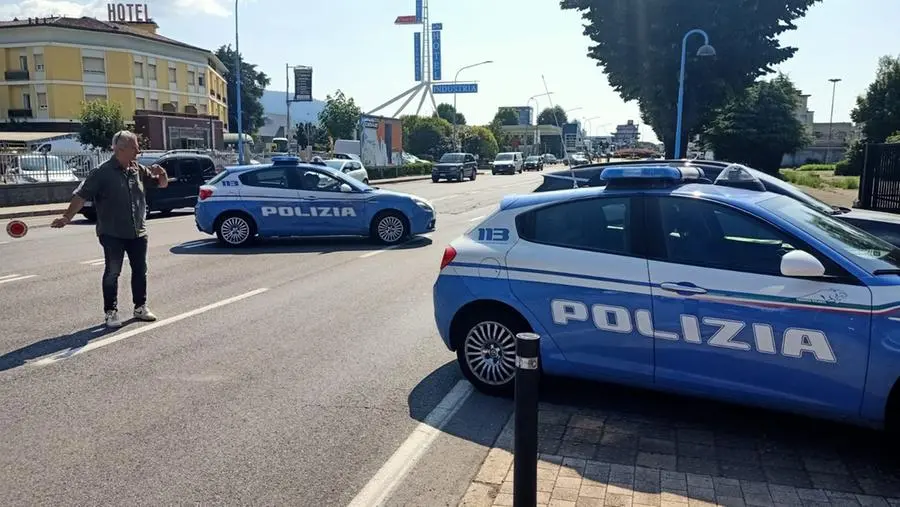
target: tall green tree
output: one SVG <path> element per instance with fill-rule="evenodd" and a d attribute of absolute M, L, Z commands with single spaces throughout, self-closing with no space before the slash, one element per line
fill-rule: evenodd
<path fill-rule="evenodd" d="M 518 125 L 518 115 L 515 109 L 511 108 L 504 108 L 499 108 L 495 116 L 492 123 L 496 123 L 500 125 Z"/>
<path fill-rule="evenodd" d="M 125 122 L 120 103 L 103 100 L 94 100 L 82 103 L 79 119 L 80 125 L 78 134 L 79 140 L 82 144 L 109 151 L 111 147 L 111 140 L 115 133 L 125 129 Z"/>
<path fill-rule="evenodd" d="M 257 65 L 245 62 L 241 55 L 240 59 L 241 79 L 241 95 L 242 129 L 244 133 L 253 134 L 265 124 L 264 111 L 261 101 L 265 88 L 270 84 L 271 80 L 264 72 L 257 70 Z M 227 82 L 228 106 L 229 115 L 228 124 L 230 132 L 237 132 L 237 106 L 235 53 L 230 45 L 225 45 L 216 50 L 216 55 L 222 62 L 228 70 L 225 77 Z"/>
<path fill-rule="evenodd" d="M 324 108 L 319 114 L 318 118 L 320 124 L 334 140 L 341 139 L 352 139 L 359 126 L 360 118 L 362 113 L 361 108 L 357 105 L 352 97 L 347 97 L 341 90 L 337 90 L 334 96 L 330 95 L 326 96 L 326 103 Z"/>
<path fill-rule="evenodd" d="M 436 116 L 446 120 L 452 124 L 455 116 L 457 125 L 465 125 L 466 121 L 465 116 L 454 109 L 452 105 L 446 103 L 442 103 L 437 106 Z"/>
<path fill-rule="evenodd" d="M 741 0 L 561 0 L 561 8 L 581 11 L 585 22 L 584 33 L 594 42 L 587 54 L 604 69 L 610 84 L 625 101 L 638 101 L 643 122 L 651 126 L 659 139 L 664 140 L 667 156 L 673 156 L 682 39 L 689 30 L 700 27 L 706 31 L 719 57 L 697 57 L 696 53 L 703 41 L 702 36 L 693 36 L 688 40 L 684 100 L 682 149 L 694 134 L 701 132 L 715 110 L 748 87 L 758 78 L 773 71 L 773 66 L 790 59 L 797 49 L 780 45 L 779 36 L 796 28 L 795 21 L 805 15 L 809 8 L 821 0 L 787 0 L 777 1 Z"/>
<path fill-rule="evenodd" d="M 868 87 L 865 93 L 857 98 L 855 107 L 851 112 L 851 117 L 854 122 L 863 124 L 863 132 L 868 142 L 880 143 L 893 133 L 900 130 L 900 58 L 889 56 L 884 56 L 879 59 L 875 79 Z"/>
<path fill-rule="evenodd" d="M 402 116 L 401 120 L 403 135 L 404 150 L 419 157 L 426 156 L 437 160 L 442 155 L 453 150 L 452 135 L 452 125 L 443 118 L 434 117 Z"/>
<path fill-rule="evenodd" d="M 784 154 L 793 152 L 812 142 L 804 126 L 795 116 L 799 92 L 790 80 L 782 74 L 770 81 L 759 81 L 717 111 L 705 134 L 705 141 L 714 151 L 718 159 L 747 164 L 770 174 L 777 174 Z"/>
<path fill-rule="evenodd" d="M 537 125 L 554 125 L 561 126 L 568 123 L 568 118 L 564 109 L 560 105 L 556 105 L 552 108 L 546 108 L 542 110 L 538 116 L 537 121 Z"/>
<path fill-rule="evenodd" d="M 307 146 L 320 147 L 326 147 L 328 144 L 328 133 L 319 125 L 312 122 L 296 123 L 294 137 L 300 149 L 306 149 Z"/>
<path fill-rule="evenodd" d="M 472 126 L 466 128 L 461 135 L 463 151 L 474 154 L 482 160 L 491 160 L 496 157 L 499 150 L 497 142 L 492 132 L 487 128 L 480 126 Z"/>

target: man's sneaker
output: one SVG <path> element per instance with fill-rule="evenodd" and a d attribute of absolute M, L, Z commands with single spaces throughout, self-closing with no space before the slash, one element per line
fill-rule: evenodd
<path fill-rule="evenodd" d="M 118 314 L 116 310 L 111 310 L 106 312 L 105 317 L 105 323 L 106 327 L 111 328 L 118 328 L 122 326 L 122 323 L 119 319 Z"/>
<path fill-rule="evenodd" d="M 146 305 L 141 305 L 143 306 L 136 307 L 134 311 L 134 317 L 139 320 L 144 321 L 156 321 L 157 317 L 148 309 Z"/>

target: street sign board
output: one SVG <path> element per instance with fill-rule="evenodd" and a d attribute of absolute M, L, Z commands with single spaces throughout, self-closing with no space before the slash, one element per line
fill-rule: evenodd
<path fill-rule="evenodd" d="M 432 84 L 432 93 L 437 94 L 469 93 L 478 93 L 478 83 L 448 83 L 446 84 Z"/>
<path fill-rule="evenodd" d="M 418 21 L 415 15 L 409 15 L 407 16 L 398 16 L 395 20 L 395 25 L 410 25 L 422 23 Z"/>
<path fill-rule="evenodd" d="M 6 229 L 9 236 L 16 239 L 24 237 L 28 231 L 28 227 L 26 223 L 20 220 L 12 220 L 7 224 Z"/>
<path fill-rule="evenodd" d="M 432 30 L 438 31 L 442 30 L 442 23 L 432 23 L 431 26 Z"/>
<path fill-rule="evenodd" d="M 432 30 L 432 81 L 441 81 L 442 77 L 441 66 L 441 31 Z"/>
<path fill-rule="evenodd" d="M 423 79 L 422 66 L 422 47 L 421 32 L 414 32 L 414 60 L 415 58 L 414 69 L 415 81 L 420 83 Z"/>
<path fill-rule="evenodd" d="M 422 22 L 423 12 L 423 0 L 416 0 L 415 3 L 415 15 L 416 21 L 420 23 Z"/>
<path fill-rule="evenodd" d="M 294 67 L 295 80 L 294 101 L 307 102 L 312 101 L 312 67 Z"/>

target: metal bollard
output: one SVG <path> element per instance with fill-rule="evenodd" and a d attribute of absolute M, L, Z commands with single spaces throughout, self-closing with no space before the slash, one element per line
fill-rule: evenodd
<path fill-rule="evenodd" d="M 517 333 L 516 338 L 515 416 L 514 439 L 514 507 L 536 507 L 537 471 L 537 442 L 539 366 L 540 335 L 533 333 Z"/>

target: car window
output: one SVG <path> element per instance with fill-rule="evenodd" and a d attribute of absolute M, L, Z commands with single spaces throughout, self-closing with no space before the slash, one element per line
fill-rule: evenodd
<path fill-rule="evenodd" d="M 215 163 L 210 158 L 204 158 L 200 160 L 202 179 L 205 181 L 215 177 L 216 176 Z"/>
<path fill-rule="evenodd" d="M 794 249 L 787 237 L 772 226 L 734 209 L 716 203 L 692 198 L 662 197 L 657 200 L 662 235 L 661 248 L 654 256 L 669 262 L 709 267 L 713 268 L 780 276 L 781 257 L 787 252 Z"/>
<path fill-rule="evenodd" d="M 502 154 L 502 153 L 497 156 L 495 160 L 501 161 L 506 160 L 512 160 L 513 158 L 514 157 L 510 154 Z"/>
<path fill-rule="evenodd" d="M 241 183 L 248 186 L 271 188 L 276 188 L 289 189 L 287 173 L 283 168 L 272 167 L 243 173 L 239 177 Z"/>
<path fill-rule="evenodd" d="M 632 253 L 629 222 L 630 216 L 630 197 L 609 197 L 565 202 L 537 209 L 522 215 L 519 225 L 519 235 L 527 241 L 562 247 L 588 250 L 628 255 Z"/>
<path fill-rule="evenodd" d="M 341 171 L 346 162 L 342 161 L 344 160 L 339 160 L 335 159 L 337 160 L 331 160 L 325 161 L 325 164 L 333 169 Z"/>
<path fill-rule="evenodd" d="M 191 158 L 185 158 L 180 160 L 179 166 L 180 164 L 181 173 L 179 177 L 179 180 L 184 183 L 196 183 L 203 180 L 199 160 Z"/>
<path fill-rule="evenodd" d="M 300 189 L 306 191 L 329 192 L 340 192 L 340 188 L 343 182 L 329 175 L 311 170 L 307 170 L 302 172 L 299 183 Z"/>

